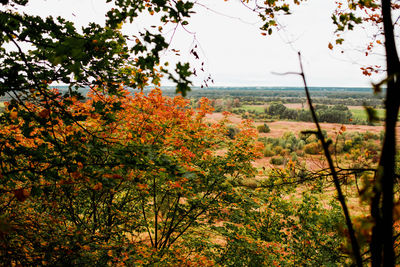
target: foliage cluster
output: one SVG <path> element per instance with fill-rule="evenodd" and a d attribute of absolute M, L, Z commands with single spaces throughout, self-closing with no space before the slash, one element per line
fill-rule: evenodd
<path fill-rule="evenodd" d="M 73 23 L 62 18 L 41 17 L 19 12 L 19 8 L 27 4 L 29 0 L 2 0 L 0 14 L 0 95 L 10 99 L 0 117 L 0 211 L 0 260 L 7 266 L 32 265 L 216 265 L 347 265 L 345 252 L 352 255 L 358 267 L 370 260 L 373 266 L 394 266 L 398 259 L 395 244 L 398 233 L 398 173 L 396 158 L 396 126 L 399 110 L 400 63 L 397 52 L 392 10 L 400 10 L 400 5 L 389 0 L 375 1 L 336 1 L 337 9 L 331 18 L 337 27 L 336 44 L 344 43 L 341 33 L 362 23 L 375 25 L 379 31 L 367 48 L 366 56 L 376 44 L 385 45 L 387 78 L 373 87 L 378 94 L 383 84 L 387 84 L 385 100 L 385 131 L 378 168 L 344 170 L 332 162 L 330 143 L 321 131 L 317 117 L 327 120 L 349 119 L 346 108 L 320 106 L 313 109 L 303 70 L 301 70 L 309 105 L 318 130 L 314 132 L 320 141 L 330 168 L 314 174 L 320 182 L 312 185 L 321 188 L 324 178 L 332 176 L 345 219 L 339 214 L 336 206 L 326 210 L 311 193 L 304 193 L 301 201 L 287 201 L 282 195 L 291 193 L 289 184 L 295 185 L 302 176 L 290 160 L 285 168 L 269 170 L 267 179 L 256 181 L 255 188 L 249 188 L 246 178 L 255 177 L 256 169 L 251 165 L 261 148 L 255 141 L 257 130 L 246 120 L 239 130 L 230 131 L 225 120 L 215 124 L 204 123 L 204 117 L 212 108 L 202 99 L 197 110 L 193 110 L 183 98 L 165 98 L 157 88 L 147 96 L 141 93 L 131 97 L 124 88 L 129 87 L 142 91 L 151 83 L 158 86 L 164 74 L 176 85 L 175 92 L 185 95 L 190 89 L 190 76 L 196 72 L 188 63 L 178 62 L 173 69 L 161 65 L 160 53 L 170 47 L 163 35 L 164 26 L 172 24 L 175 30 L 187 24 L 196 1 L 147 0 L 143 1 L 115 0 L 107 13 L 104 27 L 93 22 L 77 30 Z M 247 1 L 240 1 L 262 18 L 261 35 L 271 34 L 278 27 L 277 16 L 290 14 L 292 4 L 285 1 Z M 351 175 L 362 179 L 364 188 L 359 191 L 361 199 L 370 205 L 370 215 L 358 220 L 350 217 L 339 179 Z M 142 13 L 156 15 L 157 24 L 131 38 L 121 33 L 123 23 L 132 22 Z M 359 135 L 338 143 L 356 161 L 367 163 L 370 152 Z M 268 116 L 296 117 L 294 112 L 276 105 Z M 48 85 L 54 82 L 68 84 L 68 92 L 62 95 Z M 293 148 L 275 146 L 278 161 Z M 381 66 L 362 67 L 365 76 L 380 71 Z M 348 231 L 341 237 L 335 229 L 345 220 Z M 76 89 L 83 87 L 91 91 L 87 99 Z M 318 142 L 310 142 L 309 152 L 314 153 Z M 298 142 L 288 137 L 290 145 Z M 191 54 L 199 58 L 193 47 Z M 298 5 L 303 1 L 295 0 L 293 4 Z M 321 97 L 330 93 L 323 91 Z"/>
<path fill-rule="evenodd" d="M 304 158 L 305 154 L 312 155 L 321 155 L 322 151 L 322 148 L 320 143 L 316 137 L 308 131 L 305 131 L 297 136 L 291 132 L 286 132 L 281 138 L 261 137 L 258 140 L 264 143 L 263 153 L 264 157 L 271 157 L 270 163 L 274 165 L 285 165 L 290 161 L 298 163 Z M 360 162 L 360 155 L 366 163 L 371 161 L 371 165 L 377 162 L 379 154 L 379 145 L 382 140 L 380 135 L 369 132 L 362 133 L 354 132 L 346 132 L 344 125 L 342 128 L 335 136 L 328 137 L 334 143 L 330 148 L 331 153 L 337 156 L 338 162 L 349 162 L 347 161 Z M 328 138 L 326 131 L 324 131 L 325 137 Z"/>
<path fill-rule="evenodd" d="M 85 264 L 148 263 L 177 264 L 184 260 L 180 254 L 185 252 L 179 244 L 199 232 L 202 228 L 213 224 L 222 211 L 240 199 L 226 197 L 234 190 L 230 184 L 255 174 L 251 162 L 257 155 L 259 149 L 254 139 L 256 131 L 246 122 L 233 139 L 227 137 L 228 128 L 224 123 L 209 125 L 203 121 L 205 115 L 212 110 L 205 99 L 197 111 L 188 107 L 188 102 L 181 97 L 164 98 L 159 90 L 152 91 L 148 96 L 137 94 L 133 97 L 121 88 L 118 92 L 121 97 L 113 97 L 94 89 L 86 102 L 59 95 L 57 105 L 62 106 L 69 102 L 74 102 L 67 107 L 77 123 L 61 121 L 58 115 L 62 110 L 47 100 L 39 97 L 36 104 L 27 102 L 23 105 L 7 104 L 7 110 L 2 116 L 2 128 L 0 138 L 1 152 L 2 236 L 0 256 L 3 263 L 28 265 L 45 264 Z M 198 243 L 195 248 L 200 258 L 202 245 Z M 225 154 L 215 154 L 216 149 L 225 149 Z M 49 109 L 43 108 L 44 104 L 51 104 Z M 193 248 L 188 246 L 186 253 Z"/>
<path fill-rule="evenodd" d="M 62 122 L 58 116 L 60 110 L 51 105 L 51 109 L 44 109 L 45 99 L 38 97 L 36 103 L 26 102 L 22 105 L 8 103 L 2 116 L 1 145 L 2 149 L 1 178 L 2 205 L 0 257 L 2 262 L 9 264 L 36 265 L 150 265 L 154 264 L 171 265 L 283 265 L 309 263 L 341 264 L 344 259 L 340 246 L 342 237 L 337 230 L 343 219 L 336 205 L 326 211 L 312 194 L 305 194 L 303 199 L 296 204 L 282 197 L 289 189 L 264 187 L 261 182 L 256 190 L 243 186 L 245 181 L 256 174 L 251 162 L 257 157 L 261 147 L 255 140 L 257 131 L 246 120 L 233 137 L 228 135 L 230 126 L 227 119 L 215 124 L 205 123 L 204 116 L 213 110 L 206 99 L 196 111 L 189 107 L 189 102 L 181 97 L 169 98 L 163 96 L 159 90 L 154 90 L 147 96 L 141 93 L 131 96 L 121 87 L 118 97 L 102 93 L 102 89 L 93 89 L 87 101 L 78 101 L 72 97 L 64 97 L 55 91 L 60 107 L 72 100 L 68 108 L 76 122 Z M 285 134 L 286 139 L 294 142 L 293 135 Z M 330 235 L 316 234 L 322 229 Z M 28 120 L 34 113 L 37 120 Z"/>

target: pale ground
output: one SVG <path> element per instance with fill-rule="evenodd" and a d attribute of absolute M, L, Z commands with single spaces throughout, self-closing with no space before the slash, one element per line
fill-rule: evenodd
<path fill-rule="evenodd" d="M 271 133 L 259 133 L 259 137 L 281 137 L 286 132 L 292 132 L 298 136 L 301 131 L 308 130 L 315 130 L 315 124 L 310 122 L 274 121 L 276 122 L 267 122 L 271 130 Z M 355 186 L 342 186 L 342 189 L 347 197 L 347 205 L 352 216 L 359 216 L 364 217 L 364 214 L 368 214 L 369 207 L 361 203 Z M 323 155 L 306 155 L 300 159 L 301 162 L 305 161 L 308 170 L 319 170 L 327 167 L 326 161 Z M 384 126 L 352 125 L 344 125 L 346 132 L 366 132 L 368 131 L 377 134 L 384 130 Z M 336 198 L 337 193 L 335 188 L 332 183 L 330 186 L 326 187 L 320 197 L 321 203 L 328 209 L 330 208 L 329 203 Z M 270 157 L 263 157 L 252 162 L 258 170 L 273 168 L 283 168 L 283 165 L 277 166 L 270 164 Z M 331 136 L 338 132 L 343 125 L 342 124 L 328 123 L 321 123 L 322 129 L 327 131 Z M 302 197 L 302 192 L 312 189 L 302 185 L 296 189 L 296 192 L 286 197 L 295 202 L 300 200 Z M 222 113 L 214 113 L 207 116 L 207 120 L 214 122 L 221 120 L 223 117 Z M 229 116 L 229 118 L 232 124 L 238 124 L 243 120 L 238 116 L 233 114 Z M 262 180 L 264 176 L 260 175 L 255 178 L 255 180 Z M 291 108 L 298 106 L 301 108 L 301 104 L 291 104 Z M 263 122 L 255 122 L 256 126 L 263 124 Z M 362 107 L 353 107 L 357 109 Z"/>
<path fill-rule="evenodd" d="M 286 132 L 292 132 L 298 135 L 301 131 L 308 130 L 315 130 L 315 124 L 311 122 L 305 122 L 283 121 L 275 121 L 273 122 L 269 122 L 267 123 L 271 130 L 271 133 L 260 133 L 259 136 L 272 137 L 280 137 Z M 347 132 L 366 132 L 368 131 L 373 133 L 378 134 L 384 129 L 383 126 L 356 125 L 346 124 L 344 126 Z M 321 123 L 322 130 L 327 130 L 328 134 L 333 134 L 339 131 L 343 124 L 333 123 Z M 223 117 L 222 113 L 214 113 L 207 116 L 207 120 L 212 122 L 216 122 L 222 119 Z M 228 117 L 232 124 L 239 124 L 242 120 L 238 115 L 233 114 Z M 255 122 L 256 126 L 263 124 L 263 122 Z"/>
<path fill-rule="evenodd" d="M 259 133 L 259 137 L 271 137 L 275 138 L 282 137 L 285 132 L 293 132 L 297 137 L 301 131 L 308 130 L 315 130 L 316 128 L 314 123 L 310 122 L 277 121 L 276 121 L 267 123 L 271 131 L 268 133 Z M 332 123 L 321 123 L 321 128 L 327 131 L 329 136 L 333 136 L 338 133 L 342 126 L 344 126 L 346 132 L 358 132 L 362 133 L 368 131 L 372 133 L 378 134 L 385 128 L 382 126 L 354 125 L 345 124 L 347 125 Z M 319 169 L 323 168 L 324 157 L 321 155 L 304 155 L 309 169 Z M 258 168 L 263 168 L 277 167 L 269 163 L 270 158 L 263 157 L 263 158 L 255 160 L 254 166 Z M 222 119 L 223 117 L 222 113 L 214 113 L 207 116 L 207 120 L 211 122 L 216 122 Z M 243 120 L 238 115 L 232 114 L 228 117 L 232 124 L 238 124 Z M 263 122 L 254 122 L 255 126 L 263 124 Z M 397 127 L 400 131 L 400 126 Z"/>

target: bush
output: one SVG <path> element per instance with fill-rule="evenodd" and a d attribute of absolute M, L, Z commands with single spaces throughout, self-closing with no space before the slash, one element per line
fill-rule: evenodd
<path fill-rule="evenodd" d="M 365 147 L 369 152 L 373 154 L 377 154 L 380 150 L 380 146 L 373 141 L 368 141 L 365 145 Z"/>
<path fill-rule="evenodd" d="M 276 165 L 282 165 L 284 162 L 284 158 L 281 156 L 275 156 L 277 157 L 272 157 L 270 161 L 271 164 Z"/>
<path fill-rule="evenodd" d="M 277 147 L 276 145 L 273 149 L 275 153 L 276 154 L 280 154 L 281 153 L 283 149 L 282 146 L 277 145 Z"/>
<path fill-rule="evenodd" d="M 272 116 L 276 116 L 280 117 L 285 111 L 288 108 L 281 103 L 277 102 L 272 102 L 269 106 L 269 107 L 265 109 L 265 112 L 270 115 Z"/>
<path fill-rule="evenodd" d="M 270 147 L 266 147 L 263 152 L 265 158 L 266 157 L 271 157 L 275 155 L 274 151 L 273 150 L 272 151 Z"/>
<path fill-rule="evenodd" d="M 353 143 L 352 140 L 346 140 L 344 143 L 343 147 L 343 151 L 347 152 L 351 150 L 350 149 L 353 147 Z"/>
<path fill-rule="evenodd" d="M 332 148 L 331 154 L 332 153 L 342 153 L 344 148 L 344 142 L 342 142 L 338 141 L 337 143 L 329 147 L 331 148 Z"/>
<path fill-rule="evenodd" d="M 269 126 L 265 123 L 264 124 L 257 127 L 258 132 L 261 133 L 269 133 L 270 131 L 270 130 Z"/>
<path fill-rule="evenodd" d="M 377 140 L 379 139 L 379 135 L 372 133 L 368 131 L 363 134 L 364 136 L 364 140 L 366 140 L 366 141 L 371 139 L 373 140 Z"/>
<path fill-rule="evenodd" d="M 322 148 L 320 144 L 315 142 L 313 143 L 311 143 L 304 146 L 304 152 L 307 154 L 315 155 L 320 153 L 322 150 Z"/>
<path fill-rule="evenodd" d="M 280 153 L 281 156 L 286 156 L 290 154 L 291 150 L 289 149 L 282 149 L 282 151 Z"/>
<path fill-rule="evenodd" d="M 297 147 L 299 150 L 303 149 L 303 148 L 305 145 L 305 141 L 304 140 L 300 140 L 297 145 Z"/>
<path fill-rule="evenodd" d="M 314 143 L 318 141 L 318 138 L 313 134 L 309 136 L 308 137 L 305 141 L 307 145 L 308 144 Z"/>

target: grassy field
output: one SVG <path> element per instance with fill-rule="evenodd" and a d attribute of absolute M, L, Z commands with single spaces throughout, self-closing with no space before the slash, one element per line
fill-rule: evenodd
<path fill-rule="evenodd" d="M 367 113 L 366 113 L 365 109 L 361 106 L 349 106 L 350 110 L 352 113 L 355 120 L 363 121 L 367 121 L 368 119 Z M 254 111 L 260 113 L 264 113 L 264 112 L 266 105 L 243 105 L 239 108 L 234 108 L 233 110 L 241 109 L 247 111 Z M 288 108 L 295 109 L 300 109 L 304 106 L 298 103 L 292 103 L 290 104 L 285 104 Z M 385 114 L 385 110 L 383 109 L 376 109 L 378 117 L 379 118 L 384 118 Z"/>
<path fill-rule="evenodd" d="M 351 109 L 351 111 L 353 115 L 354 119 L 362 120 L 367 121 L 368 119 L 367 113 L 366 113 L 365 109 L 361 108 L 359 109 Z M 385 114 L 385 110 L 383 109 L 376 109 L 378 118 L 384 118 Z"/>
<path fill-rule="evenodd" d="M 235 108 L 232 110 L 236 110 L 241 109 L 247 111 L 255 111 L 261 113 L 263 113 L 265 109 L 265 105 L 243 105 L 239 108 Z"/>

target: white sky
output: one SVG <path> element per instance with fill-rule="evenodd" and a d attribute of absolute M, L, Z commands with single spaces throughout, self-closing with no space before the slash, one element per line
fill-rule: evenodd
<path fill-rule="evenodd" d="M 348 36 L 348 41 L 344 47 L 345 53 L 341 54 L 339 48 L 332 51 L 328 49 L 328 43 L 334 40 L 334 28 L 331 22 L 331 15 L 334 8 L 334 0 L 310 0 L 295 10 L 294 14 L 278 18 L 279 22 L 285 26 L 285 30 L 269 36 L 262 36 L 259 27 L 261 23 L 258 17 L 246 8 L 237 0 L 231 0 L 226 2 L 222 0 L 199 0 L 198 2 L 219 13 L 219 14 L 200 6 L 196 6 L 196 13 L 192 16 L 186 29 L 195 34 L 191 34 L 179 27 L 172 40 L 170 48 L 181 49 L 181 55 L 178 61 L 191 61 L 193 66 L 199 65 L 201 61 L 196 61 L 188 52 L 193 48 L 194 42 L 199 45 L 199 56 L 205 63 L 205 73 L 198 72 L 198 77 L 193 79 L 195 85 L 199 85 L 209 72 L 214 80 L 214 86 L 302 86 L 300 78 L 295 76 L 277 76 L 270 72 L 276 72 L 299 71 L 297 51 L 301 51 L 309 86 L 370 86 L 371 80 L 361 74 L 360 68 L 363 63 L 370 63 L 384 65 L 383 57 L 365 57 L 362 53 L 354 52 L 358 48 L 363 49 L 366 40 L 364 32 L 358 31 Z M 26 9 L 32 14 L 62 16 L 75 22 L 77 26 L 87 24 L 90 20 L 102 24 L 104 21 L 104 14 L 108 7 L 103 0 L 31 0 Z M 134 34 L 145 25 L 157 24 L 154 17 L 144 16 L 130 25 L 124 25 L 124 31 L 128 34 Z M 173 64 L 177 59 L 171 51 L 163 53 L 163 59 Z M 165 29 L 167 40 L 171 37 L 173 25 L 168 25 Z M 293 42 L 288 45 L 288 40 Z M 379 81 L 379 76 L 374 78 Z"/>

